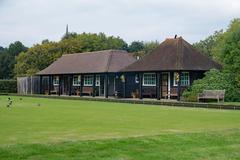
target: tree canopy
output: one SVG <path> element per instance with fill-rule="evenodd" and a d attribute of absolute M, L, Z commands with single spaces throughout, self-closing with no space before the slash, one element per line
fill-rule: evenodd
<path fill-rule="evenodd" d="M 27 47 L 24 46 L 20 41 L 16 41 L 16 42 L 10 44 L 9 47 L 6 48 L 0 47 L 0 79 L 10 79 L 14 77 L 14 66 L 16 63 L 16 59 L 15 61 L 16 56 L 18 56 L 21 52 L 25 52 L 27 51 Z"/>
<path fill-rule="evenodd" d="M 234 77 L 237 84 L 240 89 L 240 19 L 234 19 L 230 24 L 228 28 L 220 37 L 217 44 L 213 47 L 213 54 L 216 55 L 217 59 L 223 64 L 224 70 L 225 71 L 232 74 L 233 78 Z"/>
<path fill-rule="evenodd" d="M 144 48 L 144 43 L 143 42 L 135 41 L 134 41 L 129 45 L 128 50 L 128 51 L 132 53 L 142 51 Z"/>
<path fill-rule="evenodd" d="M 215 32 L 214 34 L 203 41 L 200 41 L 197 45 L 200 49 L 208 51 L 209 56 L 213 57 L 215 59 L 223 65 L 223 69 L 218 72 L 209 71 L 211 72 L 206 73 L 206 77 L 201 80 L 196 81 L 190 89 L 184 94 L 186 98 L 193 97 L 198 93 L 202 92 L 203 89 L 227 89 L 226 95 L 228 100 L 235 101 L 240 101 L 240 19 L 234 19 L 230 24 L 225 32 L 221 31 L 222 32 Z"/>
<path fill-rule="evenodd" d="M 80 34 L 72 34 L 75 36 L 71 36 L 69 33 L 68 36 L 63 37 L 61 41 L 57 42 L 50 42 L 47 40 L 45 40 L 40 44 L 35 45 L 26 52 L 22 52 L 17 58 L 17 63 L 15 66 L 15 71 L 17 76 L 21 76 L 34 74 L 39 71 L 45 68 L 58 58 L 65 54 L 88 52 L 102 50 L 112 49 L 127 50 L 128 45 L 125 41 L 118 37 L 107 36 L 103 33 L 96 34 L 88 33 L 84 33 Z"/>
<path fill-rule="evenodd" d="M 194 47 L 204 54 L 210 57 L 215 58 L 213 54 L 213 50 L 212 52 L 214 46 L 217 45 L 218 42 L 220 37 L 222 36 L 223 32 L 223 30 L 219 30 L 221 31 L 215 31 L 213 35 L 211 35 L 205 39 L 193 44 L 193 48 Z"/>
<path fill-rule="evenodd" d="M 133 53 L 134 58 L 135 57 L 139 57 L 140 58 L 154 50 L 155 48 L 159 46 L 159 42 L 157 41 L 143 42 L 135 41 L 131 43 L 128 48 L 128 52 Z"/>
<path fill-rule="evenodd" d="M 17 62 L 15 66 L 15 72 L 17 76 L 22 76 L 35 74 L 37 72 L 45 68 L 58 58 L 65 54 L 77 53 L 88 52 L 103 50 L 112 49 L 125 50 L 130 52 L 134 54 L 134 56 L 139 56 L 141 57 L 148 53 L 158 46 L 160 44 L 156 41 L 150 42 L 142 42 L 136 41 L 132 42 L 129 46 L 124 40 L 119 37 L 107 36 L 103 33 L 96 34 L 92 33 L 86 33 L 78 34 L 73 32 L 65 34 L 59 42 L 52 42 L 47 39 L 43 40 L 41 44 L 37 44 L 32 47 L 27 51 L 20 54 L 17 58 Z"/>

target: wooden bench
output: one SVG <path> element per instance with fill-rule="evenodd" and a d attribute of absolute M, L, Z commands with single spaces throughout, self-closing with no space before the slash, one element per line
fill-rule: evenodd
<path fill-rule="evenodd" d="M 202 93 L 198 94 L 198 102 L 202 99 L 216 99 L 218 102 L 218 104 L 220 100 L 223 100 L 224 103 L 225 91 L 226 90 L 204 90 Z"/>
<path fill-rule="evenodd" d="M 82 93 L 84 94 L 88 94 L 90 97 L 93 93 L 93 88 L 91 87 L 83 87 Z"/>
<path fill-rule="evenodd" d="M 170 98 L 172 96 L 177 97 L 178 95 L 178 89 L 176 88 L 171 88 L 170 91 Z"/>
<path fill-rule="evenodd" d="M 59 92 L 56 90 L 52 90 L 51 89 L 50 94 L 57 94 Z"/>
<path fill-rule="evenodd" d="M 57 94 L 59 92 L 56 90 L 52 90 L 51 89 L 50 94 Z M 45 90 L 45 95 L 49 95 L 49 91 L 47 90 Z"/>
<path fill-rule="evenodd" d="M 155 87 L 143 87 L 142 91 L 142 95 L 143 97 L 146 96 L 150 98 L 152 98 L 156 96 L 156 91 Z"/>

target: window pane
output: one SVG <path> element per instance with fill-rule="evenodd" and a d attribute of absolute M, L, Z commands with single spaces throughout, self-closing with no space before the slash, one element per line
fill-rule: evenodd
<path fill-rule="evenodd" d="M 53 79 L 53 85 L 59 85 L 59 76 L 54 76 Z"/>
<path fill-rule="evenodd" d="M 189 72 L 182 72 L 181 75 L 181 80 L 180 85 L 183 86 L 188 86 L 190 84 L 189 79 Z M 176 72 L 174 72 L 174 86 L 177 86 L 178 84 L 178 78 L 177 77 L 178 73 Z"/>
<path fill-rule="evenodd" d="M 95 85 L 98 86 L 100 86 L 100 75 L 96 75 L 96 81 Z"/>
<path fill-rule="evenodd" d="M 80 75 L 77 75 L 73 76 L 73 85 L 76 86 L 80 86 L 81 84 L 81 76 Z"/>
<path fill-rule="evenodd" d="M 189 73 L 187 72 L 182 72 L 181 77 L 181 85 L 184 86 L 188 86 L 189 84 Z"/>
<path fill-rule="evenodd" d="M 88 75 L 84 76 L 84 86 L 92 86 L 93 84 L 93 75 Z"/>
<path fill-rule="evenodd" d="M 143 85 L 146 86 L 155 86 L 156 84 L 156 75 L 153 73 L 146 73 L 148 74 L 144 74 L 143 77 Z"/>

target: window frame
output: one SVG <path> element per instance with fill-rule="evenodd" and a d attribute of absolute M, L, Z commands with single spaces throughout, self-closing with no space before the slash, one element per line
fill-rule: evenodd
<path fill-rule="evenodd" d="M 188 72 L 181 72 L 181 73 L 180 77 L 181 75 L 180 79 L 181 81 L 180 82 L 180 86 L 189 86 L 190 84 L 190 73 Z M 178 86 L 177 82 L 175 77 L 176 77 L 177 72 L 174 72 L 173 78 L 174 82 L 173 80 L 173 86 Z M 185 75 L 183 74 L 187 74 L 187 80 L 186 78 L 185 80 L 186 77 L 184 78 Z M 188 82 L 185 84 L 183 84 L 183 81 Z"/>
<path fill-rule="evenodd" d="M 93 86 L 93 75 L 84 75 L 84 86 Z M 85 83 L 90 80 L 88 79 L 87 81 L 87 78 L 91 78 L 91 83 Z"/>
<path fill-rule="evenodd" d="M 59 76 L 53 76 L 53 81 L 52 79 L 53 86 L 59 86 Z"/>
<path fill-rule="evenodd" d="M 100 75 L 96 75 L 95 86 L 100 86 Z"/>
<path fill-rule="evenodd" d="M 76 86 L 81 86 L 81 75 L 74 75 L 73 78 L 73 84 L 71 85 Z M 75 83 L 75 79 L 77 76 L 78 81 L 77 79 L 78 83 Z"/>
<path fill-rule="evenodd" d="M 146 86 L 150 86 L 151 87 L 156 86 L 156 74 L 154 73 L 144 73 L 143 76 L 143 84 L 141 85 Z M 151 83 L 146 83 L 146 78 L 145 80 L 146 76 L 154 76 L 148 79 L 149 81 L 151 78 L 155 78 L 153 79 L 152 79 L 154 83 L 150 84 Z"/>

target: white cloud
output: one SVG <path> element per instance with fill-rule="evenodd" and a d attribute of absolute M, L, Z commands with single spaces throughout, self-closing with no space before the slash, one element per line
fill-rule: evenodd
<path fill-rule="evenodd" d="M 66 1 L 54 0 L 10 0 L 6 1 L 0 0 L 0 45 L 6 46 L 13 41 L 18 40 L 29 46 L 42 40 L 47 38 L 51 40 L 59 40 L 64 33 L 66 24 L 69 24 L 70 31 L 81 32 L 104 32 L 109 35 L 119 36 L 128 42 L 135 40 L 142 40 L 146 41 L 153 40 L 162 40 L 175 34 L 181 35 L 190 42 L 194 42 L 204 38 L 215 31 L 226 27 L 232 19 L 240 15 L 240 0 L 203 0 L 199 1 L 185 0 L 178 1 L 178 0 L 107 0 L 70 0 Z"/>

